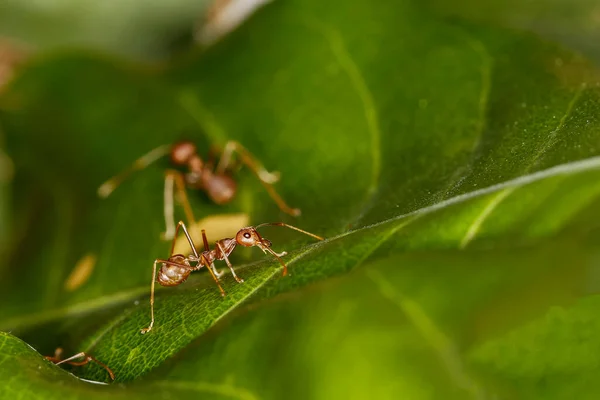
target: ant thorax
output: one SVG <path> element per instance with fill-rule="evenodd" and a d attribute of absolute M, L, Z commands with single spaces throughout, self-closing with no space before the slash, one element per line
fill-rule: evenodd
<path fill-rule="evenodd" d="M 215 248 L 211 251 L 213 260 L 223 260 L 231 254 L 238 244 L 235 239 L 231 238 L 227 238 L 219 240 L 215 243 Z"/>

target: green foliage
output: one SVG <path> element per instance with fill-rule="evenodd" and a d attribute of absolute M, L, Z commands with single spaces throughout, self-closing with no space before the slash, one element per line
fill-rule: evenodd
<path fill-rule="evenodd" d="M 51 365 L 16 337 L 2 335 L 0 369 L 18 373 L 1 384 L 24 397 L 67 398 L 110 396 L 180 397 L 303 398 L 446 398 L 537 397 L 587 394 L 586 383 L 597 369 L 595 328 L 598 198 L 600 191 L 600 84 L 598 71 L 579 56 L 527 33 L 444 19 L 409 1 L 352 8 L 342 2 L 290 1 L 271 4 L 229 38 L 205 53 L 192 55 L 165 70 L 155 71 L 81 53 L 44 57 L 31 62 L 0 101 L 8 151 L 15 164 L 8 258 L 0 267 L 1 330 L 14 333 L 45 355 L 61 345 L 74 352 L 86 350 L 110 366 L 123 385 L 101 386 L 82 383 Z M 149 323 L 148 295 L 152 260 L 168 255 L 168 244 L 162 241 L 162 163 L 140 172 L 104 201 L 95 196 L 98 185 L 148 150 L 183 137 L 195 139 L 202 150 L 234 138 L 249 148 L 268 168 L 282 171 L 278 191 L 304 214 L 297 220 L 282 214 L 248 172 L 240 172 L 240 195 L 228 206 L 211 205 L 203 195 L 190 196 L 197 216 L 244 211 L 254 223 L 282 220 L 327 237 L 323 243 L 277 227 L 263 230 L 276 251 L 288 250 L 289 277 L 282 277 L 280 264 L 242 250 L 232 259 L 245 283 L 238 284 L 226 274 L 223 283 L 228 295 L 222 299 L 207 273 L 196 273 L 182 286 L 157 291 L 155 330 L 144 336 L 138 330 Z M 90 253 L 98 256 L 91 277 L 75 291 L 64 290 L 64 282 L 79 259 Z M 71 371 L 87 379 L 107 380 L 103 369 L 92 365 Z M 576 385 L 569 384 L 569 374 L 582 374 Z"/>
<path fill-rule="evenodd" d="M 174 0 L 166 2 L 161 0 L 132 0 L 108 3 L 91 0 L 64 0 L 25 2 L 18 0 L 4 0 L 0 10 L 0 36 L 15 38 L 24 43 L 35 51 L 52 51 L 70 48 L 85 48 L 108 52 L 138 59 L 157 59 L 165 56 L 170 46 L 185 38 L 191 39 L 193 31 L 192 27 L 199 21 L 210 2 L 205 0 Z"/>
<path fill-rule="evenodd" d="M 596 40 L 590 39 L 597 37 L 600 33 L 599 4 L 594 0 L 580 0 L 575 3 L 563 0 L 529 0 L 525 1 L 515 0 L 504 1 L 490 0 L 483 2 L 475 2 L 463 0 L 427 0 L 426 4 L 430 7 L 430 11 L 446 16 L 465 18 L 478 21 L 479 23 L 499 25 L 532 31 L 565 44 L 572 48 L 585 54 L 596 63 L 600 62 L 600 43 Z"/>

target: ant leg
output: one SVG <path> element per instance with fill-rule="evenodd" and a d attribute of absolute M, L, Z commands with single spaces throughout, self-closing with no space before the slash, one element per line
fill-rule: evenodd
<path fill-rule="evenodd" d="M 155 259 L 153 266 L 153 272 L 151 286 L 150 307 L 151 305 L 151 321 L 148 327 L 141 329 L 140 333 L 144 334 L 152 330 L 155 321 L 154 312 L 155 286 L 156 276 L 156 267 L 158 263 L 163 264 L 175 266 L 188 269 L 195 270 L 196 268 L 186 264 L 174 262 L 169 260 L 159 259 Z M 219 289 L 221 290 L 224 296 L 223 290 L 219 284 Z"/>
<path fill-rule="evenodd" d="M 106 370 L 114 382 L 115 377 L 113 372 L 109 367 L 92 356 L 84 352 L 81 352 L 68 358 L 63 360 L 62 357 L 63 349 L 59 347 L 55 351 L 55 356 L 45 356 L 45 358 L 56 365 L 59 365 L 65 363 L 76 366 L 83 366 L 91 361 L 95 362 Z M 86 358 L 82 361 L 77 362 L 73 360 L 81 357 L 85 357 Z"/>
<path fill-rule="evenodd" d="M 148 327 L 146 328 L 141 329 L 140 333 L 144 334 L 150 331 L 152 328 L 154 324 L 154 297 L 155 289 L 156 273 L 156 269 L 157 263 L 166 261 L 158 259 L 154 261 L 151 285 L 150 308 L 151 306 L 151 321 Z"/>
<path fill-rule="evenodd" d="M 229 141 L 226 145 L 218 165 L 215 171 L 216 175 L 223 174 L 230 164 L 233 152 L 237 152 L 240 156 L 242 161 L 255 175 L 259 180 L 270 196 L 282 211 L 293 216 L 299 216 L 301 213 L 300 209 L 289 207 L 271 185 L 279 180 L 279 173 L 272 172 L 268 172 L 242 145 L 235 141 Z"/>
<path fill-rule="evenodd" d="M 201 231 L 203 242 L 204 247 L 204 251 L 210 251 L 210 249 L 208 241 L 206 234 L 206 232 L 203 228 Z"/>
<path fill-rule="evenodd" d="M 220 278 L 225 272 L 226 271 L 219 272 L 216 268 L 214 261 L 212 264 L 211 262 L 211 266 L 210 266 L 215 276 L 220 279 Z"/>
<path fill-rule="evenodd" d="M 256 226 L 255 229 L 265 226 L 280 226 L 289 228 L 310 236 L 319 240 L 324 240 L 324 238 L 320 236 L 311 233 L 291 225 L 286 224 L 282 222 L 278 222 L 274 223 L 264 223 Z M 276 258 L 283 267 L 283 276 L 287 276 L 287 266 L 280 257 L 281 257 L 287 254 L 285 251 L 281 253 L 277 253 L 270 248 L 270 244 L 268 245 L 259 245 L 259 246 L 263 252 L 268 252 Z"/>
<path fill-rule="evenodd" d="M 238 141 L 228 141 L 221 155 L 219 162 L 215 171 L 216 174 L 223 174 L 230 166 L 233 153 L 237 152 L 240 156 L 245 164 L 257 175 L 258 179 L 267 184 L 274 184 L 279 180 L 280 176 L 279 172 L 269 172 L 251 154 L 248 150 L 243 147 Z"/>
<path fill-rule="evenodd" d="M 165 225 L 166 229 L 165 232 L 161 233 L 161 240 L 167 240 L 171 239 L 175 236 L 174 219 L 173 196 L 173 177 L 168 174 L 165 176 L 164 193 L 164 205 L 163 210 L 165 221 Z"/>
<path fill-rule="evenodd" d="M 179 221 L 177 225 L 171 248 L 171 252 L 170 254 L 172 257 L 174 249 L 178 232 L 181 227 L 186 237 L 191 248 L 195 258 L 202 264 L 200 265 L 206 266 L 209 272 L 213 278 L 218 287 L 220 291 L 222 296 L 225 296 L 225 293 L 219 282 L 218 274 L 215 274 L 213 269 L 210 268 L 210 266 L 204 256 L 199 255 L 197 251 L 194 243 L 183 221 Z M 206 239 L 204 229 L 203 232 L 203 241 L 206 249 L 208 246 L 208 240 Z"/>
<path fill-rule="evenodd" d="M 217 242 L 216 244 L 219 249 L 223 255 L 224 259 L 226 262 L 233 276 L 239 284 L 240 283 L 244 282 L 244 280 L 238 277 L 235 272 L 231 263 L 229 260 L 223 247 Z"/>
<path fill-rule="evenodd" d="M 169 153 L 171 149 L 171 145 L 164 145 L 156 148 L 147 153 L 138 159 L 129 167 L 105 182 L 97 189 L 97 193 L 100 198 L 106 198 L 125 180 L 134 172 L 143 169 Z"/>
<path fill-rule="evenodd" d="M 170 251 L 170 256 L 172 256 L 175 248 L 178 233 L 180 228 L 182 229 L 187 240 L 191 250 L 196 259 L 199 259 L 200 256 L 192 239 L 190 235 L 184 222 L 183 221 L 179 221 L 176 227 L 174 235 L 172 239 L 172 243 Z"/>
<path fill-rule="evenodd" d="M 61 364 L 66 363 L 76 366 L 82 366 L 87 364 L 91 361 L 96 363 L 106 370 L 110 377 L 114 382 L 115 376 L 111 369 L 105 364 L 101 362 L 94 357 L 84 352 L 79 353 L 74 355 L 68 358 L 55 363 L 57 365 Z M 83 361 L 72 361 L 76 359 L 81 357 L 85 357 Z"/>
<path fill-rule="evenodd" d="M 282 276 L 286 276 L 288 272 L 287 270 L 287 266 L 283 260 L 279 257 L 285 256 L 288 252 L 277 253 L 270 248 L 269 247 L 265 247 L 264 249 L 276 258 L 282 266 L 283 267 L 283 271 Z"/>
<path fill-rule="evenodd" d="M 205 251 L 210 251 L 210 249 L 205 230 L 203 229 L 202 228 L 201 232 L 203 240 L 204 248 Z M 223 274 L 224 272 L 219 273 L 216 269 L 214 262 L 212 262 L 210 266 L 214 274 L 217 278 L 220 278 Z"/>
<path fill-rule="evenodd" d="M 209 265 L 208 262 L 204 256 L 203 254 L 200 261 L 201 265 L 205 266 L 213 278 L 219 289 L 220 290 L 221 296 L 225 296 L 225 292 L 222 287 L 219 281 L 219 279 L 222 274 L 218 274 L 214 267 L 214 262 Z"/>
<path fill-rule="evenodd" d="M 55 349 L 55 353 L 54 356 L 44 356 L 47 360 L 52 362 L 52 363 L 56 364 L 61 361 L 62 357 L 63 349 L 60 347 L 59 347 Z"/>
<path fill-rule="evenodd" d="M 175 170 L 167 170 L 165 175 L 164 198 L 164 214 L 166 230 L 161 236 L 163 240 L 171 240 L 176 236 L 174 220 L 174 202 L 173 195 L 175 189 L 179 199 L 182 204 L 188 223 L 195 224 L 195 218 L 186 193 L 186 186 L 183 174 Z"/>

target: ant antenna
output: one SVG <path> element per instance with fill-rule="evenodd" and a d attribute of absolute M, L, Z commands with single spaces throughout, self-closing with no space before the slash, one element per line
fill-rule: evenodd
<path fill-rule="evenodd" d="M 280 226 L 289 228 L 297 231 L 312 237 L 318 240 L 324 240 L 324 238 L 306 231 L 291 225 L 283 223 L 284 222 L 276 222 L 274 223 L 264 223 L 256 226 L 255 228 L 257 229 L 264 226 Z"/>
<path fill-rule="evenodd" d="M 135 161 L 131 166 L 102 184 L 97 191 L 98 196 L 102 198 L 106 198 L 125 180 L 134 172 L 145 168 L 159 159 L 170 153 L 172 145 L 162 145 L 152 150 Z"/>
<path fill-rule="evenodd" d="M 324 240 L 324 238 L 301 229 L 291 225 L 286 224 L 282 222 L 278 222 L 274 223 L 264 223 L 256 226 L 255 229 L 265 226 L 280 226 L 289 228 L 297 231 L 312 237 L 319 240 Z M 262 250 L 269 253 L 276 258 L 283 268 L 283 272 L 282 275 L 285 276 L 287 275 L 287 266 L 283 260 L 279 257 L 286 255 L 288 253 L 284 252 L 279 254 L 274 251 L 268 246 L 261 246 Z"/>

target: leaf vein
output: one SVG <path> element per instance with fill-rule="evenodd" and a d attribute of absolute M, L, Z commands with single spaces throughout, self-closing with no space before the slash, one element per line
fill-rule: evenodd
<path fill-rule="evenodd" d="M 503 190 L 494 195 L 487 205 L 475 219 L 469 227 L 465 235 L 460 243 L 460 249 L 464 249 L 476 236 L 485 220 L 489 217 L 499 204 L 509 195 L 516 190 L 516 187 L 512 187 Z"/>
<path fill-rule="evenodd" d="M 478 116 L 475 127 L 476 139 L 471 148 L 471 155 L 469 163 L 463 167 L 458 167 L 453 174 L 448 185 L 437 194 L 435 198 L 440 199 L 444 198 L 462 182 L 471 171 L 476 157 L 475 155 L 482 142 L 484 129 L 487 121 L 486 116 L 492 81 L 492 75 L 493 59 L 482 42 L 472 37 L 472 35 L 462 29 L 458 28 L 454 32 L 464 40 L 474 52 L 478 54 L 481 60 L 480 75 L 480 81 L 481 89 L 479 94 L 478 109 Z"/>
<path fill-rule="evenodd" d="M 347 49 L 342 36 L 337 30 L 312 17 L 305 19 L 307 26 L 313 30 L 320 33 L 327 41 L 336 60 L 348 77 L 352 86 L 361 100 L 371 142 L 371 155 L 372 161 L 371 170 L 371 181 L 367 193 L 370 197 L 376 192 L 381 172 L 381 130 L 379 124 L 379 118 L 373 95 L 367 84 L 363 74 Z"/>
<path fill-rule="evenodd" d="M 586 87 L 586 83 L 580 85 L 569 102 L 565 111 L 559 122 L 554 130 L 549 134 L 546 142 L 537 153 L 527 169 L 533 168 L 540 157 L 546 153 L 550 147 L 551 147 L 557 142 L 556 138 L 559 132 L 564 126 L 568 117 L 570 116 L 573 110 L 574 106 L 579 99 L 583 92 Z"/>
<path fill-rule="evenodd" d="M 382 296 L 390 301 L 401 309 L 408 319 L 421 335 L 437 354 L 443 362 L 450 376 L 457 386 L 470 392 L 474 399 L 480 399 L 484 398 L 484 394 L 479 384 L 471 377 L 467 374 L 456 344 L 448 337 L 447 337 L 435 323 L 415 301 L 399 293 L 378 271 L 372 270 L 366 272 L 368 278 L 374 282 Z"/>
<path fill-rule="evenodd" d="M 510 187 L 503 190 L 493 197 L 489 203 L 475 219 L 467 230 L 465 235 L 461 241 L 459 247 L 463 249 L 473 240 L 484 222 L 492 213 L 501 202 L 514 191 L 518 187 Z M 555 139 L 558 133 L 564 126 L 567 119 L 572 112 L 573 108 L 586 86 L 584 83 L 578 89 L 570 100 L 564 113 L 556 127 L 550 134 L 547 141 L 543 147 L 538 151 L 529 165 L 525 170 L 525 172 L 529 172 L 535 165 L 538 160 L 550 147 L 556 143 Z"/>
<path fill-rule="evenodd" d="M 558 176 L 571 175 L 582 172 L 600 169 L 600 156 L 590 158 L 558 165 L 550 168 L 525 175 L 500 183 L 456 196 L 426 207 L 421 208 L 411 212 L 399 215 L 390 219 L 345 232 L 310 246 L 287 264 L 290 265 L 314 249 L 353 234 L 412 217 L 426 215 L 453 205 L 463 203 L 471 199 L 483 196 L 509 188 L 518 188 L 541 180 Z M 127 290 L 77 304 L 55 309 L 46 310 L 42 312 L 21 316 L 6 320 L 2 324 L 0 328 L 5 330 L 17 327 L 31 326 L 72 315 L 84 314 L 103 307 L 124 302 L 148 292 L 147 285 Z M 282 267 L 278 267 L 273 274 L 278 273 Z"/>

